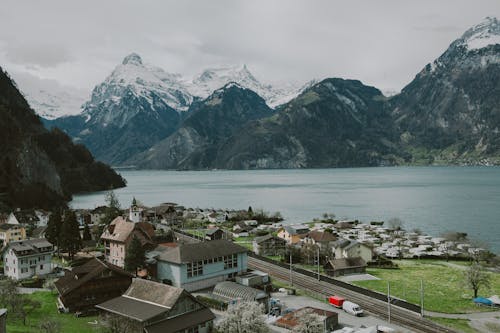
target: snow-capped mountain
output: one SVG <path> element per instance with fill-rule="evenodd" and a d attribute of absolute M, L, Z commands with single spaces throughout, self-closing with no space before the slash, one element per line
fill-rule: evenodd
<path fill-rule="evenodd" d="M 85 90 L 63 85 L 54 80 L 42 79 L 32 75 L 24 73 L 14 72 L 13 76 L 17 85 L 32 108 L 36 111 L 38 115 L 47 119 L 53 119 L 64 116 L 78 114 L 82 112 L 82 105 L 88 98 L 89 93 Z"/>
<path fill-rule="evenodd" d="M 477 25 L 467 30 L 457 42 L 467 47 L 468 50 L 474 50 L 483 48 L 489 46 L 489 45 L 500 44 L 500 23 L 497 18 L 488 17 Z"/>

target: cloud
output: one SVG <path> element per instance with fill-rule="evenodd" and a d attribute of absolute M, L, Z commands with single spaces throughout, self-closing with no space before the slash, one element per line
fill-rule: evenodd
<path fill-rule="evenodd" d="M 4 46 L 5 55 L 7 59 L 16 64 L 22 64 L 27 66 L 48 67 L 55 67 L 61 64 L 71 61 L 72 59 L 69 52 L 65 46 L 56 44 L 46 43 L 24 43 L 22 44 L 8 44 Z"/>

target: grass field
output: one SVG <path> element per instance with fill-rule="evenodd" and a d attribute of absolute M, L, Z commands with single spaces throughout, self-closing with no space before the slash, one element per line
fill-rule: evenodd
<path fill-rule="evenodd" d="M 451 328 L 460 332 L 467 333 L 473 333 L 477 331 L 471 327 L 470 327 L 469 323 L 470 321 L 466 319 L 455 319 L 443 318 L 439 318 L 435 317 L 437 318 L 429 318 L 433 321 L 444 326 Z"/>
<path fill-rule="evenodd" d="M 491 311 L 491 308 L 483 307 L 478 307 L 471 302 L 473 295 L 472 290 L 466 289 L 463 285 L 463 275 L 464 263 L 460 262 L 449 262 L 434 260 L 402 260 L 394 262 L 399 265 L 400 269 L 386 269 L 368 268 L 366 272 L 380 278 L 380 280 L 364 281 L 353 282 L 354 284 L 384 293 L 387 293 L 387 282 L 390 281 L 391 291 L 391 295 L 408 301 L 416 304 L 420 304 L 420 280 L 422 279 L 424 283 L 424 307 L 426 310 L 445 313 L 465 313 L 483 311 Z M 494 294 L 500 294 L 500 274 L 495 274 L 491 273 L 491 288 L 488 290 L 480 289 L 479 295 L 488 297 Z"/>
<path fill-rule="evenodd" d="M 42 331 L 39 328 L 39 324 L 49 319 L 58 321 L 60 325 L 60 332 L 83 333 L 93 333 L 97 332 L 97 325 L 94 325 L 87 323 L 95 321 L 98 317 L 91 317 L 77 318 L 72 314 L 62 314 L 58 313 L 56 304 L 57 294 L 53 292 L 37 292 L 27 296 L 41 303 L 41 307 L 37 309 L 29 315 L 26 321 L 26 327 L 21 320 L 14 320 L 13 317 L 8 315 L 7 320 L 7 331 L 10 333 L 37 333 Z"/>

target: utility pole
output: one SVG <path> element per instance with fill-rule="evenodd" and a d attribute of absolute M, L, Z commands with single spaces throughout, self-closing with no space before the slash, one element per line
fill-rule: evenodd
<path fill-rule="evenodd" d="M 391 321 L 391 307 L 390 290 L 390 283 L 388 280 L 387 284 L 387 288 L 388 292 L 387 296 L 388 304 L 388 322 L 390 325 Z"/>
<path fill-rule="evenodd" d="M 289 261 L 290 267 L 290 284 L 293 288 L 293 279 L 292 274 L 293 276 L 292 269 L 292 251 L 290 247 L 290 263 Z"/>
<path fill-rule="evenodd" d="M 317 276 L 319 282 L 320 280 L 320 249 L 318 245 L 317 247 L 317 271 L 318 275 Z"/>
<path fill-rule="evenodd" d="M 424 317 L 424 290 L 423 279 L 421 279 L 421 285 L 420 292 L 421 296 L 420 294 L 421 302 L 421 317 Z"/>

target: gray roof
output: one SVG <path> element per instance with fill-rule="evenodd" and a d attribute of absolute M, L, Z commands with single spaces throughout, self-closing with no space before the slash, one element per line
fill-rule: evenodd
<path fill-rule="evenodd" d="M 176 247 L 161 252 L 158 256 L 158 260 L 179 264 L 192 262 L 235 254 L 240 253 L 247 253 L 247 249 L 228 240 L 213 240 L 215 241 L 210 241 L 195 243 L 188 243 L 180 244 Z"/>
<path fill-rule="evenodd" d="M 309 229 L 306 227 L 301 226 L 299 227 L 287 226 L 283 226 L 284 230 L 288 232 L 291 235 L 301 234 L 305 234 L 309 232 Z"/>
<path fill-rule="evenodd" d="M 330 260 L 328 263 L 334 270 L 354 268 L 365 267 L 367 266 L 366 262 L 361 258 L 360 257 L 356 257 L 354 258 L 342 258 Z"/>
<path fill-rule="evenodd" d="M 351 241 L 347 239 L 343 239 L 344 238 L 340 239 L 336 240 L 338 241 L 333 242 L 333 246 L 336 248 L 338 247 L 343 248 L 348 247 L 346 246 L 350 245 Z"/>
<path fill-rule="evenodd" d="M 39 238 L 37 239 L 33 239 L 17 241 L 10 242 L 8 245 L 8 248 L 13 250 L 16 252 L 29 251 L 30 254 L 35 253 L 44 253 L 52 251 L 52 245 L 52 244 L 48 242 L 45 238 Z M 50 251 L 41 251 L 42 248 L 48 248 L 50 247 L 51 249 Z"/>
<path fill-rule="evenodd" d="M 207 235 L 212 235 L 219 231 L 223 232 L 222 231 L 222 230 L 218 228 L 210 228 L 212 229 L 207 229 L 205 233 Z"/>
<path fill-rule="evenodd" d="M 258 299 L 264 298 L 267 296 L 266 293 L 260 290 L 233 282 L 229 281 L 225 281 L 223 282 L 217 283 L 213 290 L 213 294 L 229 300 L 240 299 L 248 301 L 254 301 Z"/>
<path fill-rule="evenodd" d="M 271 234 L 267 234 L 267 235 L 256 237 L 254 238 L 254 242 L 258 244 L 262 243 L 263 242 L 268 240 L 273 239 L 276 241 L 283 242 L 283 243 L 287 242 L 283 239 L 275 236 Z"/>
<path fill-rule="evenodd" d="M 128 297 L 124 296 L 120 296 L 95 306 L 97 308 L 132 319 L 138 321 L 142 322 L 168 311 L 169 309 L 165 307 L 145 302 Z"/>
<path fill-rule="evenodd" d="M 183 314 L 179 316 L 159 322 L 145 328 L 146 333 L 170 333 L 179 332 L 191 327 L 213 320 L 215 316 L 210 309 L 206 308 L 202 308 L 204 309 Z"/>

